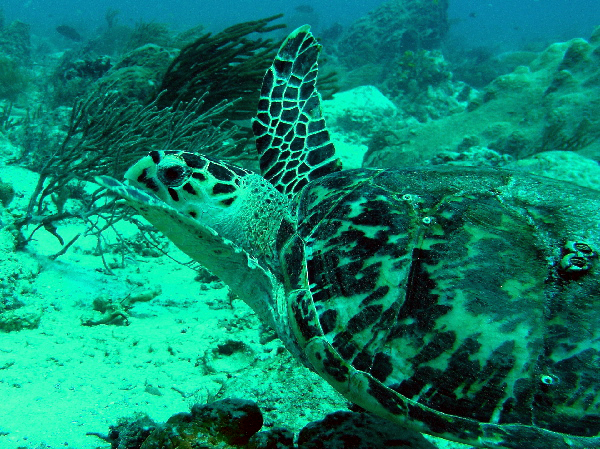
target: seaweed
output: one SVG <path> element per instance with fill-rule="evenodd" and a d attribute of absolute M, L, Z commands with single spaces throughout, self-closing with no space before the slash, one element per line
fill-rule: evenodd
<path fill-rule="evenodd" d="M 97 236 L 99 247 L 108 247 L 101 234 L 120 220 L 126 219 L 137 225 L 130 209 L 117 206 L 114 198 L 105 196 L 101 187 L 92 192 L 86 187 L 98 174 L 120 178 L 127 168 L 150 151 L 172 148 L 198 151 L 221 159 L 236 160 L 257 158 L 248 154 L 247 139 L 233 120 L 250 119 L 255 113 L 262 77 L 271 60 L 278 45 L 270 39 L 248 37 L 253 33 L 265 33 L 285 26 L 271 24 L 278 16 L 238 24 L 214 35 L 206 33 L 182 50 L 162 78 L 156 77 L 160 86 L 135 97 L 130 91 L 141 83 L 130 86 L 125 75 L 133 70 L 148 70 L 138 61 L 146 59 L 127 55 L 93 85 L 87 84 L 93 91 L 76 103 L 66 125 L 61 128 L 37 120 L 29 121 L 22 127 L 25 133 L 22 140 L 34 139 L 22 155 L 21 164 L 26 159 L 30 168 L 39 173 L 39 179 L 28 201 L 27 210 L 12 224 L 17 232 L 19 248 L 25 247 L 39 229 L 43 229 L 55 236 L 63 247 L 53 257 L 63 255 L 79 236 L 65 243 L 57 226 L 62 220 L 75 218 L 86 222 L 85 234 Z M 89 65 L 84 58 L 80 60 L 86 76 L 76 72 L 75 78 L 92 81 L 97 75 L 87 77 Z M 191 33 L 180 36 L 181 43 L 199 32 L 196 27 Z M 106 270 L 110 272 L 110 265 L 103 259 Z"/>
<path fill-rule="evenodd" d="M 10 101 L 14 101 L 17 99 L 18 95 L 22 93 L 28 84 L 28 78 L 27 76 L 17 61 L 4 55 L 0 55 L 0 99 L 5 99 Z"/>
<path fill-rule="evenodd" d="M 26 212 L 14 224 L 19 236 L 19 247 L 25 246 L 39 229 L 43 228 L 54 235 L 64 247 L 55 256 L 63 254 L 76 239 L 66 243 L 57 232 L 56 223 L 69 218 L 83 219 L 88 225 L 88 232 L 98 236 L 117 221 L 127 216 L 127 212 L 115 208 L 115 201 L 102 196 L 104 189 L 100 188 L 90 194 L 84 193 L 83 184 L 94 180 L 95 175 L 108 174 L 115 177 L 122 176 L 127 167 L 152 149 L 161 149 L 168 145 L 177 148 L 194 147 L 222 151 L 237 144 L 234 138 L 235 128 L 224 130 L 217 124 L 213 124 L 214 117 L 222 114 L 233 103 L 221 102 L 208 109 L 204 105 L 204 97 L 178 106 L 159 109 L 157 105 L 158 99 L 146 106 L 127 104 L 117 92 L 106 94 L 95 92 L 76 104 L 72 111 L 66 135 L 60 144 L 39 147 L 37 152 L 39 179 L 30 198 Z M 78 207 L 65 208 L 66 199 L 77 199 Z M 27 225 L 34 226 L 27 237 L 22 233 Z M 100 226 L 98 218 L 102 218 L 106 224 Z"/>
<path fill-rule="evenodd" d="M 139 22 L 135 27 L 125 48 L 126 51 L 130 51 L 150 43 L 162 46 L 170 46 L 171 39 L 169 35 L 169 30 L 167 25 L 154 22 Z"/>
<path fill-rule="evenodd" d="M 182 102 L 188 102 L 208 92 L 205 105 L 209 108 L 224 100 L 229 101 L 239 99 L 234 110 L 227 111 L 227 116 L 221 117 L 231 120 L 247 120 L 254 115 L 264 72 L 271 62 L 279 45 L 270 39 L 257 38 L 252 39 L 248 36 L 254 33 L 262 34 L 286 27 L 282 24 L 270 25 L 273 21 L 283 16 L 279 14 L 263 19 L 236 24 L 214 35 L 206 33 L 190 44 L 182 49 L 178 57 L 174 59 L 163 78 L 159 90 L 161 94 L 157 102 L 158 108 L 176 106 Z"/>
<path fill-rule="evenodd" d="M 205 33 L 181 50 L 180 54 L 172 61 L 163 78 L 158 92 L 161 92 L 158 107 L 166 107 L 189 101 L 208 92 L 205 102 L 208 108 L 225 100 L 229 101 L 236 100 L 236 107 L 227 111 L 227 115 L 218 118 L 234 121 L 249 121 L 255 114 L 263 77 L 281 43 L 268 38 L 250 37 L 254 34 L 262 35 L 287 26 L 283 24 L 270 24 L 282 17 L 282 13 L 263 19 L 236 24 L 214 35 Z M 319 89 L 323 97 L 327 98 L 337 91 L 337 77 L 335 72 L 329 72 L 319 78 Z M 249 128 L 246 133 L 246 137 L 251 137 Z M 177 38 L 183 40 L 185 35 Z"/>

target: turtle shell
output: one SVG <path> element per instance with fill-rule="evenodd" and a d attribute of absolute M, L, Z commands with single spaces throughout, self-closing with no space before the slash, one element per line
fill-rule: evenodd
<path fill-rule="evenodd" d="M 298 229 L 279 247 L 288 297 L 288 313 L 295 336 L 316 371 L 353 402 L 384 417 L 427 433 L 486 447 L 599 447 L 600 417 L 600 270 L 596 251 L 600 248 L 600 193 L 543 178 L 496 170 L 456 168 L 408 170 L 358 170 L 338 172 L 310 183 L 297 198 Z"/>

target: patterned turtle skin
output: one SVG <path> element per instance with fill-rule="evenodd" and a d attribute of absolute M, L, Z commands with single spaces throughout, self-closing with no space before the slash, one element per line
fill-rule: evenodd
<path fill-rule="evenodd" d="M 342 170 L 322 116 L 316 84 L 319 46 L 306 25 L 289 34 L 265 77 L 253 128 L 263 176 L 201 155 L 177 151 L 154 151 L 126 172 L 126 185 L 105 176 L 97 180 L 121 196 L 184 251 L 219 276 L 267 322 L 274 327 L 289 350 L 349 400 L 386 419 L 426 433 L 480 447 L 533 449 L 600 448 L 600 265 L 600 193 L 545 178 L 496 169 L 436 168 Z"/>

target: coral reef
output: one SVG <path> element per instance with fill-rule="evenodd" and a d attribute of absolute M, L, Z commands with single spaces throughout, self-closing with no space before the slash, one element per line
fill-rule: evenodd
<path fill-rule="evenodd" d="M 5 99 L 11 101 L 15 101 L 20 93 L 25 89 L 28 83 L 28 78 L 18 61 L 10 58 L 6 56 L 0 55 L 0 99 Z"/>
<path fill-rule="evenodd" d="M 31 65 L 31 49 L 30 26 L 27 24 L 20 21 L 14 21 L 8 26 L 0 27 L 0 54 L 3 54 L 14 60 L 18 61 L 19 64 L 27 66 Z"/>
<path fill-rule="evenodd" d="M 105 55 L 97 57 L 89 55 L 84 55 L 80 58 L 77 53 L 71 51 L 64 54 L 59 64 L 53 72 L 49 79 L 52 88 L 50 105 L 53 107 L 64 105 L 72 106 L 74 98 L 82 97 L 89 90 L 92 84 L 106 73 L 111 67 L 111 61 L 109 57 Z"/>
<path fill-rule="evenodd" d="M 356 67 L 370 62 L 375 63 L 388 62 L 407 51 L 415 51 L 438 48 L 442 39 L 449 29 L 447 14 L 448 0 L 435 1 L 427 0 L 388 0 L 359 20 L 343 33 L 339 42 L 337 52 L 341 61 L 348 67 Z"/>
<path fill-rule="evenodd" d="M 171 62 L 176 55 L 175 51 L 152 44 L 147 44 L 128 53 L 98 81 L 96 88 L 100 92 L 111 92 L 118 91 L 124 102 L 129 103 L 133 102 L 142 105 L 147 104 L 157 97 L 161 80 Z"/>
<path fill-rule="evenodd" d="M 66 52 L 50 78 L 53 89 L 51 106 L 66 105 L 71 106 L 75 98 L 80 98 L 94 89 L 105 92 L 119 90 L 122 95 L 128 99 L 144 105 L 153 100 L 159 93 L 158 88 L 167 68 L 179 51 L 174 48 L 164 47 L 151 43 L 146 43 L 137 47 L 132 48 L 114 63 L 111 57 L 105 54 L 99 55 L 88 48 L 82 50 Z M 97 87 L 92 84 L 99 80 Z"/>
<path fill-rule="evenodd" d="M 448 5 L 446 1 L 436 2 L 414 0 L 410 1 L 387 1 L 355 23 L 337 39 L 337 45 L 331 45 L 331 68 L 337 73 L 340 89 L 345 90 L 364 85 L 373 85 L 379 89 L 398 106 L 401 116 L 414 118 L 422 122 L 459 112 L 465 109 L 470 98 L 470 89 L 462 82 L 454 81 L 449 64 L 444 58 L 440 49 L 442 39 L 449 27 L 446 11 Z"/>
<path fill-rule="evenodd" d="M 130 51 L 143 46 L 150 44 L 158 46 L 170 46 L 171 40 L 169 28 L 166 25 L 154 22 L 141 22 L 136 25 L 129 38 L 129 40 L 125 48 L 126 51 Z"/>
<path fill-rule="evenodd" d="M 433 86 L 441 83 L 451 78 L 451 75 L 441 53 L 437 51 L 420 50 L 416 51 L 407 50 L 393 62 L 391 70 L 393 74 L 387 81 L 389 89 L 397 89 L 406 92 L 417 90 L 425 89 L 429 86 Z"/>
<path fill-rule="evenodd" d="M 461 112 L 467 107 L 471 94 L 471 88 L 464 83 L 453 81 L 453 76 L 449 69 L 449 65 L 439 50 L 419 50 L 417 51 L 407 51 L 398 57 L 390 64 L 390 68 L 382 84 L 382 91 L 393 100 L 404 114 L 413 117 L 422 122 Z"/>
<path fill-rule="evenodd" d="M 359 449 L 383 448 L 398 449 L 402 448 L 425 449 L 435 449 L 434 445 L 428 442 L 420 433 L 401 428 L 383 419 L 370 414 L 345 411 L 340 411 L 327 415 L 323 420 L 307 424 L 300 432 L 298 438 L 298 449 L 344 449 L 348 448 Z"/>
<path fill-rule="evenodd" d="M 203 405 L 197 404 L 192 407 L 190 413 L 181 413 L 174 415 L 163 424 L 158 424 L 146 416 L 130 420 L 124 419 L 117 425 L 111 427 L 108 435 L 93 434 L 110 443 L 113 449 L 168 449 L 213 448 L 227 449 L 235 447 L 241 449 L 343 449 L 347 448 L 368 449 L 376 447 L 426 449 L 436 449 L 420 433 L 396 426 L 380 418 L 368 414 L 345 411 L 336 412 L 326 416 L 323 420 L 310 423 L 300 430 L 297 447 L 294 443 L 293 432 L 281 427 L 275 427 L 259 432 L 263 425 L 263 416 L 258 406 L 252 401 L 242 399 L 230 398 Z"/>
<path fill-rule="evenodd" d="M 253 115 L 262 77 L 278 44 L 268 39 L 249 37 L 253 33 L 264 33 L 284 27 L 271 24 L 279 16 L 238 24 L 214 35 L 201 33 L 201 26 L 173 36 L 160 24 L 139 24 L 129 35 L 130 53 L 114 57 L 98 53 L 100 37 L 65 53 L 54 68 L 46 67 L 41 70 L 51 74 L 51 87 L 36 109 L 19 110 L 20 117 L 14 114 L 17 109 L 9 102 L 2 107 L 1 126 L 19 152 L 12 158 L 40 174 L 35 187 L 30 193 L 26 210 L 14 215 L 11 225 L 18 238 L 18 248 L 25 247 L 39 229 L 52 233 L 63 247 L 54 257 L 62 255 L 79 238 L 79 234 L 68 241 L 63 240 L 57 224 L 70 219 L 82 220 L 88 225 L 83 234 L 97 235 L 100 243 L 101 233 L 123 218 L 135 221 L 126 208 L 115 209 L 115 201 L 101 197 L 102 192 L 87 186 L 100 173 L 119 177 L 129 165 L 151 149 L 161 149 L 168 145 L 178 148 L 199 147 L 203 153 L 256 165 L 256 156 L 247 150 L 245 135 L 231 120 L 249 120 Z M 20 62 L 0 56 L 0 96 L 13 101 L 24 86 Z M 103 35 L 117 32 L 116 13 L 107 13 L 108 28 Z M 2 28 L 2 36 L 15 35 L 16 31 L 27 28 L 17 26 Z M 20 44 L 6 54 L 18 54 L 18 49 L 27 47 Z M 106 270 L 111 271 L 110 263 L 104 260 Z"/>
<path fill-rule="evenodd" d="M 441 154 L 472 152 L 472 147 L 488 148 L 496 152 L 505 163 L 547 151 L 582 151 L 599 161 L 598 140 L 600 133 L 600 41 L 599 27 L 588 41 L 577 39 L 551 45 L 527 66 L 520 66 L 511 73 L 497 78 L 470 101 L 465 111 L 423 124 L 402 125 L 396 130 L 397 144 L 385 147 L 370 147 L 364 162 L 366 166 L 385 167 L 427 163 L 432 160 L 438 160 Z"/>
<path fill-rule="evenodd" d="M 175 49 L 163 47 L 153 44 L 146 44 L 132 50 L 124 55 L 112 68 L 113 71 L 118 71 L 124 68 L 131 67 L 142 67 L 153 72 L 155 77 L 153 81 L 159 83 L 169 66 L 178 53 Z"/>
<path fill-rule="evenodd" d="M 512 51 L 496 54 L 493 49 L 485 47 L 478 47 L 471 49 L 465 51 L 462 46 L 456 48 L 445 46 L 444 53 L 447 58 L 450 62 L 450 67 L 455 80 L 463 81 L 476 88 L 482 88 L 498 77 L 509 73 L 515 70 L 518 66 L 530 64 L 538 55 L 535 51 Z"/>
<path fill-rule="evenodd" d="M 282 15 L 277 15 L 260 20 L 238 24 L 228 28 L 214 35 L 207 33 L 183 49 L 168 68 L 158 91 L 163 92 L 158 103 L 159 107 L 164 107 L 190 101 L 209 91 L 206 103 L 207 107 L 215 106 L 222 101 L 231 101 L 239 99 L 234 110 L 228 111 L 228 120 L 247 120 L 255 114 L 259 91 L 265 67 L 269 65 L 279 45 L 270 39 L 251 39 L 247 36 L 253 33 L 262 34 L 285 27 L 282 25 L 270 25 Z"/>

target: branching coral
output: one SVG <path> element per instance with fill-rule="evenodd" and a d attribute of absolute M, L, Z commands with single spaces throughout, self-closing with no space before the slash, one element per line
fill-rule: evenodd
<path fill-rule="evenodd" d="M 27 84 L 27 77 L 22 69 L 16 61 L 5 56 L 0 56 L 0 99 L 6 99 L 11 101 L 15 101 L 18 95 L 23 91 Z"/>
<path fill-rule="evenodd" d="M 152 22 L 140 22 L 135 27 L 124 50 L 129 51 L 150 43 L 162 46 L 168 46 L 170 43 L 169 30 L 167 26 L 163 24 Z"/>
<path fill-rule="evenodd" d="M 253 33 L 263 34 L 286 26 L 269 24 L 282 16 L 277 15 L 268 18 L 237 24 L 214 35 L 207 33 L 183 49 L 177 58 L 172 62 L 163 79 L 159 91 L 163 93 L 157 101 L 158 107 L 166 107 L 197 98 L 207 92 L 211 93 L 206 98 L 206 106 L 211 107 L 224 100 L 230 101 L 240 98 L 234 110 L 227 111 L 227 118 L 231 120 L 247 120 L 255 114 L 260 86 L 265 69 L 271 62 L 278 44 L 269 39 L 258 38 L 252 40 L 248 36 Z"/>
<path fill-rule="evenodd" d="M 83 326 L 94 326 L 104 324 L 125 325 L 129 325 L 129 310 L 133 308 L 134 304 L 138 302 L 148 302 L 163 293 L 159 285 L 135 294 L 130 294 L 121 299 L 114 299 L 105 294 L 100 295 L 93 300 L 93 305 L 94 313 L 90 315 L 81 318 L 81 322 Z"/>
<path fill-rule="evenodd" d="M 278 44 L 269 39 L 248 37 L 253 33 L 263 34 L 285 26 L 271 24 L 278 16 L 238 24 L 214 35 L 206 33 L 183 49 L 167 70 L 158 88 L 151 88 L 159 93 L 148 103 L 148 95 L 132 96 L 129 92 L 129 84 L 123 81 L 120 69 L 142 70 L 140 55 L 146 55 L 157 46 L 146 46 L 129 54 L 94 85 L 94 91 L 76 103 L 62 139 L 46 139 L 26 155 L 34 162 L 33 169 L 39 173 L 39 179 L 30 198 L 27 210 L 13 222 L 22 247 L 27 244 L 38 230 L 43 228 L 54 235 L 64 247 L 55 256 L 63 254 L 76 239 L 64 242 L 56 225 L 63 219 L 78 218 L 87 222 L 87 232 L 96 235 L 100 241 L 102 232 L 130 213 L 123 209 L 115 208 L 115 201 L 103 199 L 101 189 L 91 193 L 84 186 L 99 174 L 120 177 L 131 164 L 150 151 L 167 148 L 186 149 L 226 159 L 247 158 L 244 138 L 240 138 L 239 129 L 232 121 L 249 119 L 254 115 L 263 74 L 270 63 Z M 163 59 L 153 56 L 151 62 Z"/>
<path fill-rule="evenodd" d="M 80 206 L 74 210 L 67 210 L 64 206 L 67 198 L 73 198 L 77 183 L 91 180 L 100 173 L 119 177 L 131 163 L 153 149 L 161 149 L 168 145 L 177 148 L 194 147 L 216 152 L 235 146 L 234 128 L 224 131 L 212 120 L 232 104 L 223 101 L 208 109 L 204 108 L 204 98 L 174 107 L 158 109 L 156 100 L 145 107 L 125 103 L 118 93 L 103 94 L 96 92 L 76 104 L 73 109 L 66 135 L 61 144 L 41 149 L 37 157 L 42 163 L 38 169 L 39 179 L 29 200 L 27 212 L 13 224 L 20 232 L 28 225 L 36 225 L 27 238 L 21 232 L 21 245 L 26 244 L 37 230 L 43 228 L 52 233 L 64 244 L 57 232 L 55 223 L 66 218 L 77 217 L 87 220 L 93 215 L 108 213 L 111 218 L 108 223 L 114 222 L 113 202 L 100 201 L 100 190 L 86 196 L 80 188 Z"/>
<path fill-rule="evenodd" d="M 285 24 L 271 24 L 283 15 L 279 14 L 263 19 L 236 24 L 214 35 L 207 32 L 190 44 L 184 47 L 168 68 L 158 91 L 161 95 L 157 103 L 159 107 L 174 105 L 192 100 L 209 92 L 205 99 L 206 106 L 211 107 L 222 101 L 236 101 L 236 107 L 227 111 L 227 115 L 220 118 L 232 121 L 247 121 L 253 117 L 256 111 L 262 79 L 266 69 L 270 64 L 280 43 L 269 38 L 251 38 L 252 33 L 263 35 L 272 31 L 285 28 Z M 336 81 L 336 74 L 331 72 L 319 78 L 319 89 L 325 99 L 337 90 Z M 248 155 L 240 155 L 242 159 Z"/>

